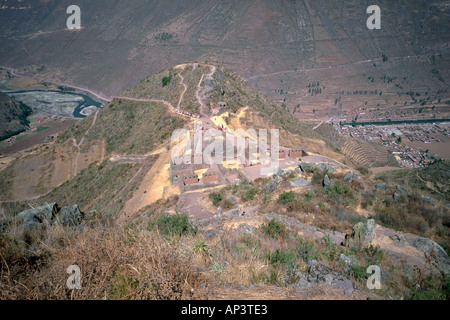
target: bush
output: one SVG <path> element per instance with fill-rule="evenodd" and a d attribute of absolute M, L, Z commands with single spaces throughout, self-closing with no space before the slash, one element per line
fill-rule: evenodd
<path fill-rule="evenodd" d="M 264 223 L 261 227 L 261 228 L 265 234 L 273 238 L 285 237 L 286 233 L 286 226 L 283 224 L 279 222 L 274 219 L 273 219 L 268 222 L 269 223 Z"/>
<path fill-rule="evenodd" d="M 354 265 L 356 266 L 353 266 L 351 272 L 354 277 L 358 280 L 365 280 L 367 276 L 366 271 L 362 266 Z"/>
<path fill-rule="evenodd" d="M 294 192 L 292 191 L 288 191 L 290 192 L 282 192 L 279 196 L 278 203 L 285 204 L 289 203 L 290 202 L 294 202 L 296 201 Z"/>
<path fill-rule="evenodd" d="M 209 196 L 214 206 L 218 206 L 219 202 L 221 202 L 224 198 L 223 192 L 211 192 Z"/>
<path fill-rule="evenodd" d="M 170 73 L 168 77 L 166 76 L 167 77 L 163 77 L 162 82 L 162 86 L 164 87 L 170 84 L 170 83 L 172 79 L 172 74 Z"/>
<path fill-rule="evenodd" d="M 191 234 L 195 234 L 197 231 L 196 227 L 190 222 L 188 217 L 184 214 L 178 214 L 174 215 L 164 214 L 162 217 L 158 218 L 155 224 L 158 228 L 161 233 L 165 235 L 176 235 Z"/>
<path fill-rule="evenodd" d="M 382 250 L 379 245 L 375 246 L 374 247 L 371 243 L 370 246 L 365 248 L 364 249 L 365 254 L 366 252 L 368 263 L 372 265 L 377 265 L 381 264 L 384 256 L 384 252 Z"/>
<path fill-rule="evenodd" d="M 256 188 L 252 188 L 248 189 L 245 193 L 244 197 L 242 197 L 243 202 L 244 201 L 253 200 L 254 198 L 254 197 L 258 191 L 258 189 Z"/>
<path fill-rule="evenodd" d="M 274 252 L 268 251 L 267 258 L 270 264 L 273 265 L 281 264 L 290 265 L 294 265 L 295 263 L 295 254 L 292 252 L 284 250 L 276 249 Z"/>

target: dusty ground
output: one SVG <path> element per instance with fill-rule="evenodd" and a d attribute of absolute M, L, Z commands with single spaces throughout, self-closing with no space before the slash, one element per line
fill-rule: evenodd
<path fill-rule="evenodd" d="M 222 288 L 213 290 L 211 299 L 226 300 L 370 300 L 381 300 L 385 299 L 379 296 L 358 290 L 354 290 L 351 295 L 345 295 L 343 291 L 335 288 L 329 285 L 324 284 L 308 288 L 284 288 L 272 286 L 256 286 L 252 287 L 246 286 L 225 286 Z"/>

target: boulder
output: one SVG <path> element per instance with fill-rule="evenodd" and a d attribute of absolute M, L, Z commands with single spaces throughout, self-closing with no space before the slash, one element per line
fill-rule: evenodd
<path fill-rule="evenodd" d="M 345 272 L 349 272 L 352 268 L 352 267 L 357 265 L 358 264 L 356 259 L 354 255 L 347 256 L 343 254 L 342 253 L 339 257 L 339 262 L 343 267 Z"/>
<path fill-rule="evenodd" d="M 419 250 L 426 253 L 429 253 L 434 250 L 437 254 L 448 258 L 448 256 L 445 250 L 438 244 L 432 240 L 427 238 L 423 238 L 421 237 L 414 242 L 413 245 Z"/>
<path fill-rule="evenodd" d="M 290 181 L 291 188 L 292 187 L 303 187 L 311 185 L 311 182 L 300 177 L 299 178 L 295 178 Z"/>
<path fill-rule="evenodd" d="M 29 231 L 47 225 L 56 225 L 58 224 L 64 226 L 72 227 L 80 225 L 84 217 L 84 215 L 79 209 L 77 205 L 64 207 L 61 210 L 55 202 L 41 207 L 29 209 L 22 212 L 17 215 L 17 221 L 23 226 L 25 231 Z"/>
<path fill-rule="evenodd" d="M 72 227 L 80 225 L 83 218 L 83 214 L 81 212 L 78 207 L 78 205 L 73 205 L 75 206 L 67 207 L 63 207 L 55 217 L 55 224 L 59 224 L 63 226 Z"/>
<path fill-rule="evenodd" d="M 336 172 L 336 169 L 329 164 L 327 163 L 319 163 L 316 167 L 324 171 L 325 172 L 329 172 L 331 173 Z"/>
<path fill-rule="evenodd" d="M 275 175 L 279 176 L 283 175 L 284 171 L 280 168 L 278 167 L 275 171 Z"/>
<path fill-rule="evenodd" d="M 433 206 L 435 205 L 433 201 L 432 201 L 430 197 L 424 196 L 422 194 L 421 198 L 423 203 Z"/>
<path fill-rule="evenodd" d="M 398 186 L 397 184 L 396 189 L 400 194 L 401 195 L 405 196 L 408 195 L 408 194 L 407 190 L 403 187 L 399 185 Z"/>
<path fill-rule="evenodd" d="M 17 219 L 24 227 L 24 229 L 28 231 L 46 224 L 51 224 L 55 216 L 59 212 L 58 207 L 56 203 L 52 203 L 41 207 L 29 209 L 22 212 L 17 215 Z"/>
<path fill-rule="evenodd" d="M 397 201 L 395 202 L 399 201 L 400 197 L 401 197 L 399 193 L 398 195 L 397 191 L 396 193 L 394 193 L 393 197 L 394 201 Z"/>
<path fill-rule="evenodd" d="M 299 168 L 300 168 L 302 172 L 306 172 L 308 170 L 309 164 L 302 162 L 299 164 Z"/>
<path fill-rule="evenodd" d="M 379 190 L 383 191 L 386 190 L 387 186 L 385 183 L 379 183 L 376 185 L 376 189 Z"/>
<path fill-rule="evenodd" d="M 284 171 L 282 174 L 283 177 L 289 177 L 290 176 L 292 172 L 290 171 Z"/>
<path fill-rule="evenodd" d="M 326 175 L 325 174 L 323 182 L 323 186 L 326 188 L 330 186 L 331 182 L 329 177 L 330 176 Z"/>
<path fill-rule="evenodd" d="M 345 238 L 344 245 L 352 247 L 356 245 L 357 246 L 365 246 L 369 244 L 375 237 L 375 231 L 376 225 L 374 219 L 370 219 L 365 223 L 360 222 L 354 225 L 353 230 L 351 235 L 346 234 Z"/>
<path fill-rule="evenodd" d="M 235 196 L 231 195 L 227 197 L 227 200 L 233 202 L 233 203 L 237 203 L 238 201 L 238 200 Z"/>
<path fill-rule="evenodd" d="M 344 177 L 344 181 L 348 183 L 352 183 L 355 177 L 355 175 L 353 171 L 349 171 Z"/>
<path fill-rule="evenodd" d="M 296 287 L 310 287 L 321 283 L 325 283 L 333 286 L 339 289 L 341 289 L 347 294 L 352 294 L 354 286 L 353 282 L 342 274 L 320 263 L 315 260 L 311 260 L 308 264 L 308 273 L 297 272 L 297 282 L 293 285 Z"/>
<path fill-rule="evenodd" d="M 217 231 L 213 229 L 210 229 L 203 233 L 203 236 L 206 238 L 212 238 L 217 237 Z"/>

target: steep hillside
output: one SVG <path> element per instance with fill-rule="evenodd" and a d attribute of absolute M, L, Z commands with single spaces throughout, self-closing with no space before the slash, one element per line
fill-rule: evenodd
<path fill-rule="evenodd" d="M 315 0 L 295 1 L 276 0 L 224 1 L 152 1 L 78 1 L 82 14 L 82 30 L 77 32 L 66 31 L 67 7 L 73 3 L 69 1 L 8 1 L 0 1 L 0 28 L 1 32 L 0 65 L 15 67 L 46 80 L 51 79 L 84 86 L 109 95 L 116 95 L 146 76 L 180 63 L 204 60 L 212 56 L 251 81 L 254 87 L 276 99 L 279 90 L 288 91 L 287 104 L 294 106 L 299 103 L 299 92 L 305 93 L 306 84 L 327 79 L 325 94 L 354 89 L 354 80 L 358 79 L 358 89 L 368 89 L 374 84 L 363 80 L 371 71 L 381 75 L 409 77 L 405 89 L 428 87 L 442 90 L 442 83 L 433 79 L 432 69 L 439 69 L 443 78 L 448 79 L 448 62 L 449 18 L 444 1 L 378 1 L 382 14 L 382 29 L 375 31 L 366 29 L 368 3 L 356 0 L 348 1 Z M 435 66 L 427 59 L 431 55 L 438 55 Z M 382 53 L 389 57 L 389 63 L 382 63 Z"/>
<path fill-rule="evenodd" d="M 280 142 L 283 147 L 304 149 L 343 160 L 343 156 L 331 149 L 309 125 L 300 123 L 292 115 L 249 87 L 243 79 L 228 69 L 216 63 L 179 65 L 149 77 L 127 90 L 93 115 L 81 121 L 59 134 L 55 142 L 37 148 L 33 153 L 20 156 L 8 167 L 0 173 L 0 186 L 4 192 L 2 197 L 11 205 L 17 200 L 33 201 L 36 205 L 45 203 L 53 199 L 65 203 L 75 199 L 83 210 L 106 208 L 116 216 L 124 207 L 132 215 L 144 205 L 159 199 L 171 183 L 165 176 L 172 146 L 168 143 L 174 129 L 185 127 L 192 130 L 192 124 L 201 116 L 208 124 L 223 123 L 231 129 L 280 129 Z M 131 208 L 125 205 L 130 198 L 134 204 Z M 226 107 L 218 108 L 220 101 L 226 102 Z M 113 179 L 117 173 L 121 179 Z M 108 192 L 101 186 L 108 186 Z"/>
<path fill-rule="evenodd" d="M 436 195 L 449 192 L 444 184 L 448 163 L 442 163 L 423 171 L 414 171 L 419 179 L 433 180 L 435 175 L 443 175 L 434 185 L 409 178 L 379 181 L 366 169 L 358 171 L 342 162 L 352 160 L 337 151 L 341 141 L 334 141 L 333 127 L 326 125 L 312 127 L 296 120 L 292 114 L 250 88 L 241 77 L 216 62 L 179 65 L 149 77 L 127 90 L 95 113 L 60 134 L 54 142 L 39 146 L 22 154 L 0 173 L 1 208 L 0 231 L 0 254 L 4 257 L 0 265 L 0 298 L 67 298 L 67 290 L 59 285 L 62 272 L 53 272 L 75 262 L 82 267 L 87 290 L 76 290 L 71 298 L 112 299 L 132 298 L 158 299 L 252 297 L 359 299 L 425 299 L 447 299 L 450 267 L 448 230 L 449 212 L 445 197 Z M 240 135 L 238 129 L 279 128 L 281 149 L 275 173 L 263 174 L 261 162 L 227 163 L 177 163 L 171 156 L 179 142 L 169 140 L 176 128 L 186 128 L 192 135 L 200 121 L 206 130 L 215 128 L 219 133 L 217 139 L 224 139 L 224 133 Z M 383 271 L 383 290 L 371 291 L 367 289 L 367 267 L 378 265 Z M 373 150 L 357 144 L 367 155 Z M 202 152 L 210 141 L 204 137 Z M 20 279 L 30 291 L 16 284 Z M 33 276 L 21 279 L 23 271 Z M 247 132 L 248 141 L 257 139 Z M 370 161 L 356 153 L 355 158 Z"/>
<path fill-rule="evenodd" d="M 22 103 L 17 101 L 6 94 L 0 91 L 0 141 L 8 138 L 21 132 L 25 131 L 28 127 L 29 123 L 27 117 L 32 113 L 32 109 Z"/>

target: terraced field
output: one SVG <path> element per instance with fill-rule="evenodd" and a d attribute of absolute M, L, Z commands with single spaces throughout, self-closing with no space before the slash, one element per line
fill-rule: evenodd
<path fill-rule="evenodd" d="M 379 146 L 376 146 L 372 144 L 355 140 L 354 139 L 344 138 L 342 145 L 342 152 L 353 160 L 357 164 L 361 166 L 370 167 L 377 167 L 384 166 L 388 165 L 389 159 L 390 158 L 389 151 Z"/>

